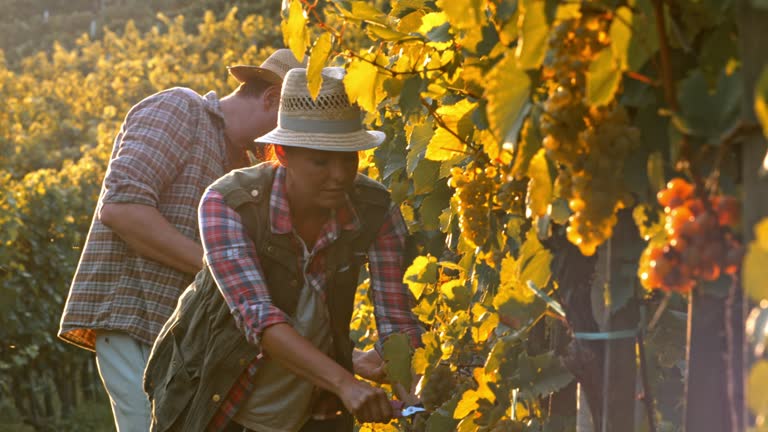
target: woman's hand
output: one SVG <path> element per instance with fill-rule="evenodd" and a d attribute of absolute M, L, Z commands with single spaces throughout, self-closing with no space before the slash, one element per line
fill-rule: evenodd
<path fill-rule="evenodd" d="M 349 412 L 360 422 L 369 422 L 388 423 L 394 416 L 394 412 L 387 395 L 383 390 L 372 386 L 362 381 L 352 378 L 341 385 L 337 394 Z"/>

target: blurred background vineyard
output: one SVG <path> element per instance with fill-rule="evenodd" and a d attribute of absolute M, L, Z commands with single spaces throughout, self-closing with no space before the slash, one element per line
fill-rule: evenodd
<path fill-rule="evenodd" d="M 279 25 L 279 2 L 270 1 L 4 0 L 0 2 L 0 106 L 0 242 L 0 386 L 0 431 L 94 431 L 113 430 L 108 405 L 90 353 L 58 341 L 56 334 L 62 307 L 89 225 L 114 136 L 128 108 L 155 91 L 174 86 L 187 86 L 199 92 L 214 90 L 224 96 L 236 83 L 227 77 L 226 66 L 237 63 L 257 64 L 268 55 L 272 46 L 283 45 Z"/>

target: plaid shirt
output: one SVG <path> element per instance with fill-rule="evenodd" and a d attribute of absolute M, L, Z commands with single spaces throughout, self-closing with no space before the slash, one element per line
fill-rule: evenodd
<path fill-rule="evenodd" d="M 289 322 L 289 317 L 271 303 L 255 247 L 240 219 L 239 214 L 226 205 L 220 192 L 208 189 L 200 204 L 199 217 L 206 262 L 232 313 L 236 324 L 251 343 L 258 344 L 263 331 L 271 325 Z M 376 322 L 381 341 L 394 332 L 402 332 L 410 336 L 412 345 L 418 347 L 422 330 L 418 321 L 411 312 L 413 298 L 403 283 L 403 254 L 407 230 L 398 207 L 393 205 L 369 251 L 369 264 Z M 340 236 L 341 230 L 359 230 L 362 226 L 349 200 L 346 206 L 337 209 L 322 229 L 318 239 L 307 257 L 309 261 L 305 276 L 307 285 L 325 294 L 325 249 Z M 252 379 L 258 368 L 260 355 L 246 370 L 229 392 L 208 427 L 208 431 L 220 431 L 226 426 L 253 389 Z M 277 167 L 270 199 L 270 213 L 271 231 L 276 234 L 292 233 L 293 229 L 285 188 L 285 168 Z M 301 258 L 302 245 L 297 238 L 296 246 Z"/>
<path fill-rule="evenodd" d="M 96 212 L 106 203 L 133 203 L 155 207 L 173 226 L 190 239 L 198 240 L 197 207 L 205 188 L 225 173 L 227 163 L 223 118 L 217 95 L 211 91 L 203 97 L 188 88 L 173 88 L 147 97 L 130 110 L 115 140 L 110 162 L 104 179 Z M 94 217 L 63 313 L 59 335 L 62 339 L 84 348 L 94 350 L 95 329 L 122 330 L 144 344 L 151 345 L 165 322 L 173 311 L 180 293 L 192 280 L 192 276 L 136 254 L 117 235 Z"/>

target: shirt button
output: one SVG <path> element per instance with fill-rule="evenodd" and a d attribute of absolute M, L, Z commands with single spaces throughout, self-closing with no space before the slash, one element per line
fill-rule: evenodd
<path fill-rule="evenodd" d="M 257 189 L 253 189 L 252 191 L 251 189 L 250 195 L 255 198 L 256 197 L 259 195 L 259 190 Z"/>
<path fill-rule="evenodd" d="M 212 401 L 215 402 L 219 402 L 221 398 L 219 394 L 214 394 L 212 397 Z"/>

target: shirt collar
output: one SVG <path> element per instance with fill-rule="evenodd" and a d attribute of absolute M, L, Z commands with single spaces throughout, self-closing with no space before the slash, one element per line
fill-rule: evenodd
<path fill-rule="evenodd" d="M 270 213 L 271 231 L 275 234 L 287 234 L 293 232 L 289 205 L 287 198 L 285 181 L 286 175 L 286 171 L 284 167 L 278 165 L 276 169 L 275 178 L 272 187 L 270 199 Z M 359 231 L 361 227 L 361 223 L 348 194 L 345 205 L 333 211 L 330 219 L 325 225 L 321 231 L 320 238 L 328 237 L 331 240 L 335 240 L 339 235 L 341 230 L 350 231 Z"/>
<path fill-rule="evenodd" d="M 203 96 L 203 100 L 204 107 L 206 111 L 215 116 L 219 118 L 223 121 L 224 119 L 223 111 L 221 109 L 220 101 L 215 91 L 210 91 Z"/>

